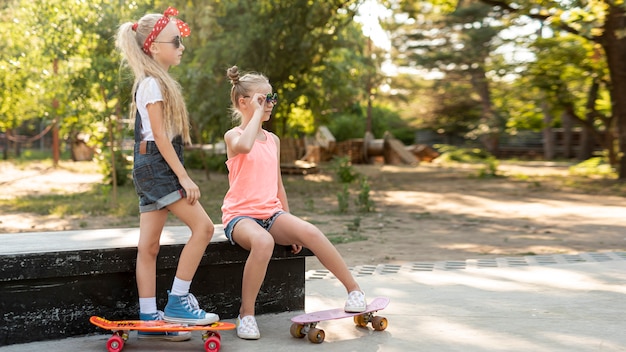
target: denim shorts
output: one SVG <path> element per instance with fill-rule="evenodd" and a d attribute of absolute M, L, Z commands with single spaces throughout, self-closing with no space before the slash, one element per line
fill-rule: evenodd
<path fill-rule="evenodd" d="M 237 216 L 230 221 L 228 223 L 224 230 L 225 235 L 230 242 L 234 245 L 236 244 L 232 237 L 232 235 L 235 225 L 241 220 L 245 219 L 249 219 L 253 220 L 259 224 L 263 228 L 268 231 L 269 231 L 276 219 L 281 215 L 285 213 L 285 211 L 278 211 L 272 215 L 272 216 L 265 220 L 255 218 L 248 216 Z"/>
<path fill-rule="evenodd" d="M 140 145 L 139 141 L 135 143 L 134 152 L 133 181 L 137 195 L 139 196 L 139 209 L 141 213 L 152 211 L 159 210 L 187 196 L 183 188 L 180 184 L 176 175 L 162 156 L 157 147 L 155 141 L 147 141 L 145 154 L 139 153 Z M 172 144 L 181 163 L 183 163 L 183 151 L 184 147 L 182 143 L 173 142 Z"/>

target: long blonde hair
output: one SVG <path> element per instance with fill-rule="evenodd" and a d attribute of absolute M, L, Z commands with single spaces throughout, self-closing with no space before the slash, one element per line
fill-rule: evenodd
<path fill-rule="evenodd" d="M 262 74 L 258 73 L 247 73 L 240 77 L 238 66 L 233 66 L 227 70 L 227 75 L 232 85 L 231 92 L 231 105 L 232 103 L 231 109 L 233 122 L 241 119 L 242 115 L 239 109 L 238 99 L 241 97 L 250 95 L 250 93 L 260 86 L 266 85 L 270 85 L 268 78 Z"/>
<path fill-rule="evenodd" d="M 191 144 L 188 112 L 182 94 L 182 89 L 179 83 L 151 57 L 145 54 L 142 49 L 143 43 L 152 30 L 156 22 L 164 15 L 158 14 L 148 14 L 140 18 L 134 31 L 132 22 L 128 22 L 121 25 L 118 31 L 116 39 L 116 46 L 122 54 L 122 65 L 127 64 L 132 70 L 134 77 L 134 82 L 132 90 L 133 98 L 140 82 L 147 77 L 154 77 L 159 85 L 163 97 L 164 123 L 166 133 L 170 140 L 179 135 L 182 137 L 184 144 Z M 131 119 L 137 118 L 136 113 L 137 109 L 134 97 L 131 104 Z"/>

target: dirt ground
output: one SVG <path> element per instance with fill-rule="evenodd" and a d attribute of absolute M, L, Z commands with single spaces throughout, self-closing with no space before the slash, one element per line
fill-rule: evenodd
<path fill-rule="evenodd" d="M 301 215 L 314 208 L 304 217 L 318 226 L 330 237 L 347 241 L 336 245 L 349 266 L 372 264 L 475 259 L 547 254 L 574 254 L 583 252 L 626 251 L 626 198 L 608 194 L 583 194 L 579 190 L 555 185 L 545 176 L 554 175 L 567 175 L 567 165 L 541 162 L 516 164 L 500 164 L 498 171 L 503 177 L 478 179 L 476 169 L 464 167 L 444 167 L 433 164 L 422 164 L 414 167 L 378 165 L 356 166 L 358 172 L 367 176 L 371 186 L 370 196 L 375 204 L 375 212 L 336 215 L 336 199 L 315 199 L 288 192 L 292 211 Z M 102 180 L 98 173 L 78 173 L 65 169 L 53 169 L 42 167 L 19 168 L 6 164 L 0 164 L 1 198 L 10 198 L 27 194 L 43 194 L 51 192 L 79 192 Z M 25 213 L 0 214 L 0 233 L 15 232 L 67 230 L 85 228 L 77 221 L 50 216 L 43 217 Z M 89 228 L 103 228 L 110 220 L 103 218 L 89 220 Z M 314 174 L 305 176 L 288 175 L 287 178 L 302 177 L 315 181 L 324 181 L 328 174 Z M 321 265 L 314 259 L 307 259 L 307 269 L 321 269 Z"/>

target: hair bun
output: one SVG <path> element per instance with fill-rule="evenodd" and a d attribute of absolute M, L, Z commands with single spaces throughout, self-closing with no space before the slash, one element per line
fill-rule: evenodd
<path fill-rule="evenodd" d="M 233 66 L 227 70 L 227 75 L 230 80 L 232 85 L 235 85 L 239 83 L 239 73 L 238 68 L 237 66 Z"/>

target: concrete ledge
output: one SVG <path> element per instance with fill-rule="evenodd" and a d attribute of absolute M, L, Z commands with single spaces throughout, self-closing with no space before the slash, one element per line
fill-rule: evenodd
<path fill-rule="evenodd" d="M 139 233 L 137 228 L 1 234 L 2 246 L 0 250 L 0 311 L 2 315 L 0 326 L 0 346 L 98 332 L 88 321 L 90 315 L 100 315 L 113 319 L 135 318 L 139 310 L 135 277 L 136 245 Z M 194 278 L 191 290 L 203 308 L 219 314 L 222 319 L 236 318 L 238 312 L 242 272 L 248 252 L 226 241 L 221 225 L 216 225 L 216 231 Z M 264 284 L 257 300 L 257 314 L 285 312 L 304 309 L 305 269 L 305 257 L 313 254 L 308 249 L 297 255 L 292 255 L 287 247 L 277 246 L 274 251 Z M 162 235 L 157 271 L 157 295 L 159 309 L 163 309 L 167 298 L 166 292 L 171 286 L 180 253 L 190 234 L 188 227 L 166 227 Z"/>

